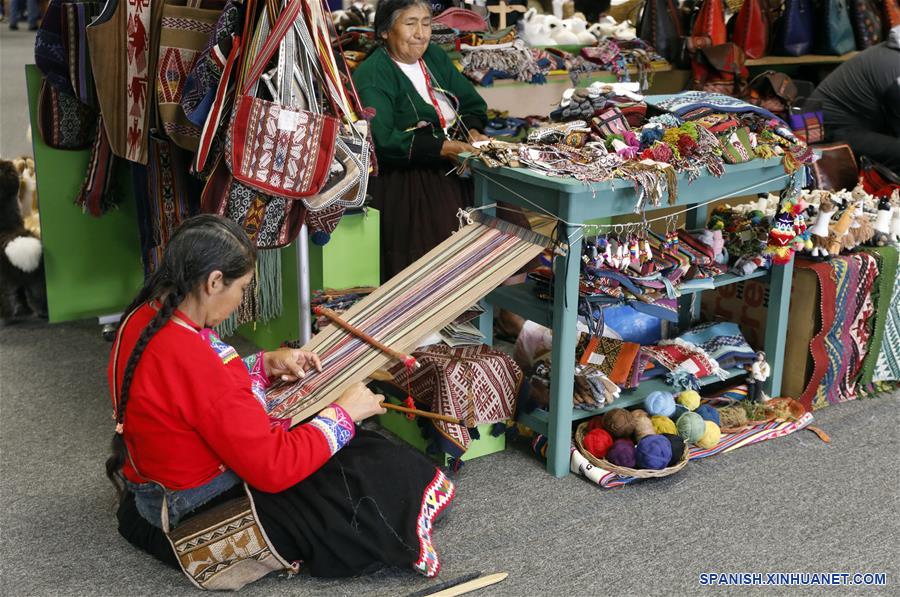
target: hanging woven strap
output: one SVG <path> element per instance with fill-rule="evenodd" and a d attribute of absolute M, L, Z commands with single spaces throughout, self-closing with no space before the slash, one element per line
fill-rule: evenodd
<path fill-rule="evenodd" d="M 75 201 L 76 205 L 80 206 L 84 212 L 96 217 L 102 216 L 109 208 L 118 203 L 118 199 L 113 192 L 113 176 L 115 169 L 116 158 L 113 154 L 109 144 L 105 127 L 102 116 L 98 118 L 95 139 L 91 149 L 86 175 Z"/>

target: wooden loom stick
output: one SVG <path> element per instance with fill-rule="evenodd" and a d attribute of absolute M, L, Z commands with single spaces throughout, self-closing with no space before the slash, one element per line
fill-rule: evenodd
<path fill-rule="evenodd" d="M 393 358 L 402 362 L 409 368 L 416 368 L 418 364 L 415 358 L 395 350 L 382 343 L 366 333 L 345 321 L 333 311 L 324 307 L 318 306 L 313 309 L 315 314 L 324 316 L 340 327 Z"/>
<path fill-rule="evenodd" d="M 450 416 L 397 405 L 384 401 L 380 405 L 387 409 L 422 417 L 466 426 L 465 422 L 461 419 Z"/>
<path fill-rule="evenodd" d="M 508 573 L 504 572 L 481 577 L 432 594 L 430 597 L 452 597 L 465 594 L 489 586 L 499 583 L 507 578 Z"/>

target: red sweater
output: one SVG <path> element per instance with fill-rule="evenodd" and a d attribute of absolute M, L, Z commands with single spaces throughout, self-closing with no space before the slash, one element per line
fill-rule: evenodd
<path fill-rule="evenodd" d="M 149 342 L 135 370 L 123 421 L 125 440 L 135 464 L 142 474 L 174 490 L 193 488 L 204 484 L 228 468 L 250 485 L 265 492 L 279 492 L 299 482 L 320 468 L 339 446 L 330 445 L 323 427 L 307 423 L 288 431 L 282 425 L 272 425 L 265 411 L 253 396 L 249 373 L 236 352 L 231 359 L 221 357 L 200 335 L 199 327 L 177 310 L 176 315 L 194 329 L 169 321 Z M 140 334 L 155 314 L 155 309 L 145 304 L 136 311 L 119 335 L 121 345 L 116 377 L 120 388 L 127 360 Z M 138 483 L 147 481 L 126 462 L 123 471 L 127 479 Z M 108 369 L 111 393 L 115 350 Z"/>

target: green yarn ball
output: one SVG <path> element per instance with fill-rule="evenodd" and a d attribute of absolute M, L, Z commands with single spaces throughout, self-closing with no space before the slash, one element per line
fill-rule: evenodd
<path fill-rule="evenodd" d="M 687 443 L 696 444 L 703 436 L 706 431 L 705 422 L 699 414 L 691 412 L 687 412 L 678 419 L 676 424 L 677 432 Z"/>

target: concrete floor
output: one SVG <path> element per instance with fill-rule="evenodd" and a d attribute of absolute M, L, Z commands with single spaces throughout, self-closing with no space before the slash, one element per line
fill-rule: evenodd
<path fill-rule="evenodd" d="M 33 154 L 30 132 L 24 66 L 34 62 L 34 49 L 35 33 L 27 31 L 27 24 L 20 24 L 20 31 L 10 31 L 8 23 L 0 23 L 0 156 L 7 158 Z"/>

